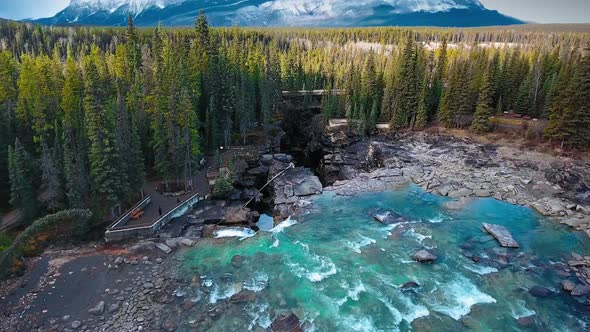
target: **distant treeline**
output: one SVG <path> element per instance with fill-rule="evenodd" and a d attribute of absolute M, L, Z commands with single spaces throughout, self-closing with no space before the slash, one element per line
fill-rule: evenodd
<path fill-rule="evenodd" d="M 7 202 L 20 210 L 23 223 L 30 223 L 37 216 L 69 208 L 90 208 L 99 216 L 104 216 L 117 204 L 133 201 L 147 173 L 179 182 L 195 172 L 201 154 L 215 151 L 219 146 L 240 142 L 254 127 L 265 133 L 280 107 L 282 90 L 317 89 L 344 89 L 346 94 L 323 97 L 324 118 L 347 117 L 357 124 L 361 133 L 370 133 L 376 122 L 389 122 L 394 130 L 419 129 L 434 121 L 449 127 L 471 127 L 476 133 L 491 130 L 490 116 L 504 111 L 550 119 L 544 137 L 569 147 L 588 147 L 590 138 L 590 60 L 583 50 L 588 50 L 589 34 L 501 28 L 495 29 L 370 28 L 348 29 L 251 29 L 229 28 L 210 29 L 205 17 L 201 14 L 193 28 L 165 29 L 136 29 L 130 18 L 128 28 L 48 27 L 0 21 L 0 179 L 0 202 Z"/>

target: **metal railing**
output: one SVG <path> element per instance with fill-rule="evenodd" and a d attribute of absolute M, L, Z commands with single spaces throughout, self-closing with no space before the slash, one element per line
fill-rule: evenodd
<path fill-rule="evenodd" d="M 118 218 L 111 224 L 107 227 L 107 229 L 111 229 L 117 227 L 117 225 L 123 221 L 127 221 L 134 210 L 138 208 L 142 208 L 148 205 L 151 201 L 151 197 L 152 196 L 148 195 L 141 200 L 137 203 L 124 214 Z"/>
<path fill-rule="evenodd" d="M 109 227 L 105 233 L 105 240 L 108 242 L 115 240 L 121 240 L 126 238 L 130 238 L 148 234 L 158 231 L 172 219 L 186 213 L 187 210 L 191 208 L 197 203 L 203 200 L 208 199 L 209 195 L 206 195 L 202 197 L 198 197 L 198 194 L 195 194 L 162 216 L 161 216 L 152 223 L 148 225 L 117 229 Z M 183 209 L 187 209 L 184 212 Z"/>

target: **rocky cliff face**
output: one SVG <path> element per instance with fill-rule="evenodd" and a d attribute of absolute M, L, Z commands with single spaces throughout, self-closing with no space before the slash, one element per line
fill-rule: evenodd
<path fill-rule="evenodd" d="M 249 207 L 253 208 L 257 206 L 261 209 L 271 206 L 274 217 L 281 220 L 298 213 L 308 205 L 305 199 L 310 196 L 321 193 L 323 189 L 320 180 L 307 168 L 291 165 L 294 161 L 292 156 L 282 153 L 263 153 L 259 158 L 248 163 L 243 163 L 237 174 L 237 178 L 234 184 L 234 189 L 227 198 L 231 201 L 244 201 L 255 198 Z M 258 194 L 258 190 L 274 178 L 271 183 Z"/>

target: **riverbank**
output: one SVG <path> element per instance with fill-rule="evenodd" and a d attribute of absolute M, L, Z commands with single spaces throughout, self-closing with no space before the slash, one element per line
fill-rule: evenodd
<path fill-rule="evenodd" d="M 323 182 L 324 188 L 311 172 L 299 168 L 271 187 L 277 214 L 308 213 L 310 202 L 323 190 L 342 196 L 357 195 L 362 192 L 390 191 L 413 182 L 427 192 L 452 199 L 445 207 L 456 211 L 474 199 L 487 197 L 535 209 L 545 216 L 590 235 L 590 223 L 588 183 L 590 166 L 586 162 L 505 146 L 478 143 L 469 139 L 420 133 L 394 138 L 384 136 L 361 140 L 337 131 L 323 136 L 321 159 L 315 172 Z M 203 281 L 191 275 L 177 273 L 185 254 L 195 243 L 227 240 L 200 240 L 201 236 L 211 236 L 203 216 L 214 211 L 220 216 L 210 219 L 225 218 L 218 210 L 227 208 L 225 202 L 212 206 L 202 205 L 186 217 L 175 221 L 155 238 L 109 246 L 99 243 L 89 244 L 82 247 L 54 248 L 45 252 L 41 257 L 30 260 L 26 276 L 1 283 L 0 305 L 3 317 L 0 323 L 1 331 L 106 331 L 177 330 L 181 316 L 194 315 L 188 324 L 196 328 L 206 326 L 229 309 L 232 303 L 249 302 L 253 295 L 246 291 L 232 301 L 220 301 L 205 312 L 193 312 L 198 293 L 187 293 L 189 289 L 198 289 Z M 252 185 L 256 184 L 258 174 L 265 178 L 286 167 L 293 159 L 283 154 L 267 155 L 243 170 Z M 584 283 L 590 283 L 590 257 L 570 255 L 562 270 Z M 257 214 L 243 212 L 244 217 L 234 219 L 251 223 Z M 251 189 L 242 189 L 237 196 L 254 195 Z M 231 257 L 236 267 L 245 264 L 240 259 Z"/>
<path fill-rule="evenodd" d="M 429 192 L 457 200 L 459 204 L 473 198 L 491 197 L 509 203 L 533 208 L 543 215 L 584 232 L 590 237 L 590 162 L 551 155 L 539 152 L 523 150 L 515 147 L 478 143 L 468 138 L 459 138 L 451 136 L 416 133 L 394 139 L 383 137 L 347 144 L 341 133 L 328 134 L 332 151 L 323 157 L 322 168 L 330 184 L 324 190 L 333 191 L 340 195 L 353 195 L 358 192 L 387 190 L 405 182 L 413 182 Z"/>

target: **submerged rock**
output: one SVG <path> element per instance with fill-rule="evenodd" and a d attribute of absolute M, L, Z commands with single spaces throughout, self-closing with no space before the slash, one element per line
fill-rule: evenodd
<path fill-rule="evenodd" d="M 430 263 L 435 261 L 438 257 L 432 253 L 427 250 L 423 249 L 415 253 L 412 257 L 415 261 L 426 263 Z"/>
<path fill-rule="evenodd" d="M 590 294 L 590 285 L 578 285 L 571 291 L 571 295 L 574 296 L 582 296 Z"/>
<path fill-rule="evenodd" d="M 419 288 L 420 286 L 417 282 L 413 281 L 409 281 L 405 283 L 400 287 L 403 289 L 410 289 Z"/>
<path fill-rule="evenodd" d="M 529 293 L 534 296 L 536 297 L 540 297 L 542 298 L 551 296 L 554 294 L 553 291 L 547 288 L 539 286 L 533 286 L 533 287 L 529 289 Z"/>
<path fill-rule="evenodd" d="M 531 316 L 521 317 L 517 319 L 517 324 L 521 327 L 526 328 L 531 327 L 535 325 L 535 315 L 529 315 Z"/>
<path fill-rule="evenodd" d="M 243 303 L 252 302 L 256 300 L 256 293 L 252 291 L 246 290 L 241 290 L 239 293 L 235 294 L 230 297 L 230 302 L 233 303 Z"/>
<path fill-rule="evenodd" d="M 568 291 L 566 292 L 571 292 L 576 286 L 576 284 L 571 281 L 567 280 L 563 280 L 561 283 L 563 290 Z"/>
<path fill-rule="evenodd" d="M 235 268 L 241 268 L 243 264 L 244 260 L 244 257 L 240 255 L 236 255 L 232 257 L 231 261 L 231 265 Z"/>
<path fill-rule="evenodd" d="M 88 310 L 88 313 L 98 316 L 103 314 L 105 307 L 105 303 L 104 301 L 100 301 L 96 306 Z"/>
<path fill-rule="evenodd" d="M 519 244 L 515 241 L 511 234 L 504 226 L 493 224 L 483 223 L 484 229 L 489 233 L 499 242 L 501 246 L 511 248 L 519 248 Z"/>
<path fill-rule="evenodd" d="M 301 332 L 302 330 L 300 326 L 300 319 L 294 314 L 292 313 L 288 315 L 282 315 L 278 317 L 272 322 L 271 327 L 272 332 Z"/>
<path fill-rule="evenodd" d="M 388 210 L 378 210 L 376 211 L 371 213 L 371 216 L 376 220 L 380 222 L 388 225 L 393 224 L 404 222 L 407 221 L 403 217 L 395 212 Z"/>

